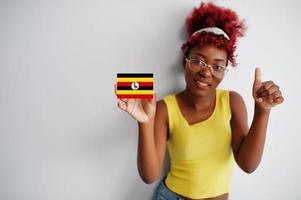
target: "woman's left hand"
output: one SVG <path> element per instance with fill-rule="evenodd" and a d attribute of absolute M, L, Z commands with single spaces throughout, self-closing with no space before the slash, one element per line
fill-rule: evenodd
<path fill-rule="evenodd" d="M 277 85 L 272 81 L 261 82 L 261 72 L 259 68 L 255 68 L 255 77 L 253 85 L 253 97 L 255 101 L 255 102 L 259 108 L 265 110 L 269 110 L 273 107 L 277 105 L 283 103 L 284 99 L 280 90 L 279 86 Z"/>

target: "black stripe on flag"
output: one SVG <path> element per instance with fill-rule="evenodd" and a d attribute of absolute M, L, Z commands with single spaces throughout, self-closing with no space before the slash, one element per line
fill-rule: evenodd
<path fill-rule="evenodd" d="M 133 77 L 137 78 L 141 78 L 139 77 L 144 78 L 151 78 L 153 77 L 153 73 L 117 73 L 117 78 L 135 78 Z"/>
<path fill-rule="evenodd" d="M 133 90 L 131 86 L 119 86 L 118 85 L 117 90 Z M 153 86 L 138 86 L 140 87 L 136 90 L 153 90 Z"/>

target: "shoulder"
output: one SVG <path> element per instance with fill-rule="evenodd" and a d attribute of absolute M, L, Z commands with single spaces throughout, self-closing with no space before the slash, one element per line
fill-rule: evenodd
<path fill-rule="evenodd" d="M 229 99 L 229 100 L 231 104 L 231 105 L 239 102 L 243 101 L 243 98 L 242 97 L 238 92 L 230 90 L 223 89 L 219 89 L 217 90 L 219 93 L 220 97 Z"/>
<path fill-rule="evenodd" d="M 243 101 L 243 98 L 242 97 L 238 92 L 234 91 L 229 91 L 230 101 L 232 102 L 233 100 L 234 104 L 236 102 Z"/>
<path fill-rule="evenodd" d="M 156 102 L 156 106 L 155 123 L 155 135 L 159 135 L 158 134 L 165 137 L 165 139 L 167 139 L 169 138 L 169 134 L 168 130 L 169 126 L 169 121 L 167 107 L 166 103 L 163 99 Z"/>
<path fill-rule="evenodd" d="M 232 113 L 240 112 L 245 106 L 244 101 L 242 97 L 238 92 L 234 91 L 229 91 L 230 104 Z"/>
<path fill-rule="evenodd" d="M 166 98 L 162 99 L 156 102 L 156 117 L 162 119 L 166 122 L 168 121 L 168 116 L 167 105 L 164 99 Z"/>
<path fill-rule="evenodd" d="M 164 96 L 161 100 L 157 101 L 156 108 L 156 117 L 160 118 L 159 119 L 167 124 L 168 124 L 169 120 L 169 113 L 172 112 L 174 105 L 175 95 L 177 94 L 171 94 Z"/>
<path fill-rule="evenodd" d="M 157 109 L 166 110 L 167 110 L 167 106 L 165 100 L 163 99 L 160 100 L 156 102 Z"/>
<path fill-rule="evenodd" d="M 158 109 L 162 109 L 167 112 L 168 111 L 168 107 L 169 107 L 173 104 L 175 96 L 175 94 L 171 94 L 164 96 L 162 99 L 157 102 L 157 107 Z"/>

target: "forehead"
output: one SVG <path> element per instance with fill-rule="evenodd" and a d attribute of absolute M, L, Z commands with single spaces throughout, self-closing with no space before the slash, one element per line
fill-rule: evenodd
<path fill-rule="evenodd" d="M 190 52 L 190 56 L 198 56 L 203 57 L 209 60 L 216 60 L 214 59 L 222 60 L 226 61 L 227 59 L 227 53 L 225 49 L 220 49 L 216 47 L 208 45 L 206 45 L 201 47 L 199 46 L 192 48 Z"/>

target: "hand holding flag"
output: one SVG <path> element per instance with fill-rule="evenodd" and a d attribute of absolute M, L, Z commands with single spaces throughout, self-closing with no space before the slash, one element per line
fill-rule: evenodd
<path fill-rule="evenodd" d="M 154 116 L 156 109 L 156 97 L 153 90 L 153 74 L 134 74 L 118 73 L 117 76 L 117 84 L 114 85 L 115 89 L 115 94 L 119 100 L 117 104 L 120 109 L 126 112 L 133 118 L 139 122 L 143 123 L 148 121 Z"/>

